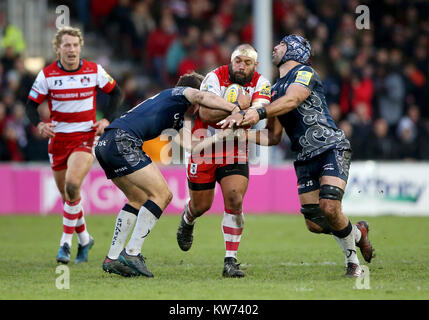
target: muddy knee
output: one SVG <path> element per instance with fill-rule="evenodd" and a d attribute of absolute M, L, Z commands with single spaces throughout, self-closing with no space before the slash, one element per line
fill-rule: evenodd
<path fill-rule="evenodd" d="M 241 212 L 242 210 L 243 197 L 240 193 L 235 190 L 230 191 L 228 194 L 225 198 L 225 208 L 235 212 Z"/>
<path fill-rule="evenodd" d="M 80 199 L 80 186 L 79 184 L 72 181 L 66 181 L 65 186 L 65 193 L 67 198 L 71 201 L 76 201 L 79 197 Z"/>

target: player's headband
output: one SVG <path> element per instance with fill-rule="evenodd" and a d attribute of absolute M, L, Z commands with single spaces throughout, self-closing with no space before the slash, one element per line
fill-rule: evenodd
<path fill-rule="evenodd" d="M 237 48 L 236 51 L 235 49 L 231 55 L 231 61 L 232 61 L 238 56 L 245 56 L 250 58 L 254 60 L 254 62 L 257 62 L 258 53 L 252 48 L 248 47 L 250 48 Z"/>

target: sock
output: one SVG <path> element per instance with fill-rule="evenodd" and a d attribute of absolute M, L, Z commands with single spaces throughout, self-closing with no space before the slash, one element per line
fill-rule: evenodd
<path fill-rule="evenodd" d="M 125 243 L 137 219 L 138 214 L 139 210 L 133 207 L 128 204 L 126 204 L 119 213 L 116 220 L 115 228 L 109 252 L 107 256 L 111 259 L 117 259 L 120 253 L 123 249 L 125 247 Z"/>
<path fill-rule="evenodd" d="M 194 225 L 195 223 L 196 217 L 194 217 L 190 208 L 191 208 L 191 203 L 189 199 L 189 202 L 185 205 L 185 209 L 184 220 L 188 225 Z"/>
<path fill-rule="evenodd" d="M 156 224 L 160 217 L 162 213 L 161 208 L 157 204 L 150 200 L 147 200 L 145 204 L 141 208 L 139 211 L 136 223 L 133 232 L 126 248 L 126 253 L 130 255 L 137 255 L 141 253 L 141 249 L 145 239 Z"/>
<path fill-rule="evenodd" d="M 225 244 L 226 254 L 225 252 L 225 257 L 232 257 L 237 259 L 237 254 L 238 250 L 244 225 L 244 216 L 242 212 L 234 212 L 230 210 L 225 209 L 224 216 L 222 222 L 222 230 L 224 238 Z"/>
<path fill-rule="evenodd" d="M 63 211 L 63 232 L 62 237 L 60 241 L 60 246 L 63 246 L 66 242 L 71 248 L 73 234 L 82 209 L 81 203 L 80 199 L 74 202 L 66 200 L 64 204 Z"/>
<path fill-rule="evenodd" d="M 79 244 L 83 246 L 88 244 L 90 240 L 90 236 L 87 230 L 85 221 L 84 217 L 83 208 L 79 214 L 75 229 L 78 238 Z"/>
<path fill-rule="evenodd" d="M 359 265 L 359 261 L 357 256 L 353 228 L 349 220 L 347 227 L 342 230 L 332 230 L 335 239 L 340 246 L 345 256 L 345 260 L 346 264 L 349 263 L 354 263 Z"/>
<path fill-rule="evenodd" d="M 352 224 L 353 230 L 355 241 L 356 244 L 360 241 L 362 233 L 361 232 L 357 227 L 357 226 L 353 224 L 353 226 Z"/>

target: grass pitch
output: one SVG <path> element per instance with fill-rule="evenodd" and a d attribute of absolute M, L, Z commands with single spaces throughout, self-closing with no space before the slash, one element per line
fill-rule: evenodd
<path fill-rule="evenodd" d="M 125 278 L 112 274 L 104 273 L 101 268 L 102 262 L 109 249 L 116 216 L 86 216 L 88 230 L 96 241 L 86 264 L 74 265 L 77 248 L 77 238 L 73 238 L 72 261 L 68 264 L 70 275 L 70 288 L 61 290 L 56 287 L 57 278 L 63 273 L 56 273 L 57 264 L 55 260 L 62 231 L 62 216 L 10 216 L 0 217 L 0 299 L 135 299 L 168 300 L 247 300 L 251 299 L 272 300 L 297 299 L 429 299 L 429 241 L 426 233 L 429 228 L 429 217 L 398 217 L 388 216 L 367 218 L 370 224 L 370 238 L 376 250 L 377 257 L 369 265 L 369 289 L 357 289 L 355 280 L 342 278 L 345 271 L 343 254 L 332 236 L 312 234 L 306 230 L 302 216 L 287 216 L 271 215 L 257 216 L 247 215 L 239 253 L 239 261 L 247 276 L 242 279 L 224 279 L 221 275 L 223 266 L 224 246 L 221 230 L 221 215 L 208 215 L 198 219 L 195 231 L 194 245 L 189 252 L 182 252 L 176 242 L 176 231 L 180 216 L 163 216 L 144 243 L 143 255 L 147 257 L 147 263 L 155 278 Z M 361 218 L 352 217 L 352 222 L 357 222 Z M 360 261 L 365 262 L 359 253 Z"/>

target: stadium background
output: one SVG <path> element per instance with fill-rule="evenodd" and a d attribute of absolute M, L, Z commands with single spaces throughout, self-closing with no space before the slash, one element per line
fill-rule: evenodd
<path fill-rule="evenodd" d="M 231 51 L 239 42 L 255 43 L 256 30 L 261 27 L 254 21 L 253 0 L 173 0 L 167 1 L 139 0 L 14 1 L 0 0 L 0 172 L 2 181 L 0 214 L 21 213 L 52 213 L 61 211 L 60 200 L 49 172 L 46 140 L 41 138 L 25 116 L 24 105 L 30 88 L 38 71 L 56 58 L 51 45 L 58 16 L 54 9 L 64 4 L 70 9 L 70 24 L 83 30 L 85 43 L 82 57 L 102 64 L 118 82 L 126 96 L 118 115 L 163 89 L 174 85 L 179 76 L 193 69 L 204 74 L 222 64 L 228 63 Z M 286 34 L 297 33 L 310 40 L 313 50 L 312 63 L 324 82 L 327 100 L 333 118 L 351 141 L 354 153 L 350 179 L 344 205 L 345 213 L 368 214 L 390 213 L 412 215 L 428 213 L 429 189 L 424 177 L 428 176 L 429 145 L 428 141 L 429 129 L 429 66 L 428 61 L 429 39 L 429 3 L 425 1 L 344 1 L 338 0 L 322 1 L 272 0 L 272 46 Z M 288 140 L 285 136 L 282 143 L 269 151 L 270 166 L 265 176 L 251 176 L 249 191 L 245 201 L 245 212 L 266 213 L 297 213 L 299 209 L 291 163 L 294 157 Z M 96 199 L 87 206 L 87 213 L 115 213 L 123 196 L 105 183 L 96 165 L 84 186 L 84 197 Z M 187 196 L 184 166 L 160 165 L 176 197 L 168 212 L 179 212 Z M 356 7 L 363 4 L 370 8 L 370 28 L 362 31 L 356 28 Z M 154 160 L 159 160 L 160 149 L 168 142 L 157 139 L 144 147 Z M 100 118 L 108 96 L 101 93 L 96 97 Z M 212 211 L 223 212 L 221 200 L 217 197 Z M 48 119 L 49 111 L 46 103 L 39 107 L 44 119 Z M 277 73 L 264 76 L 275 82 Z M 284 201 L 284 194 L 289 194 L 288 201 Z"/>

